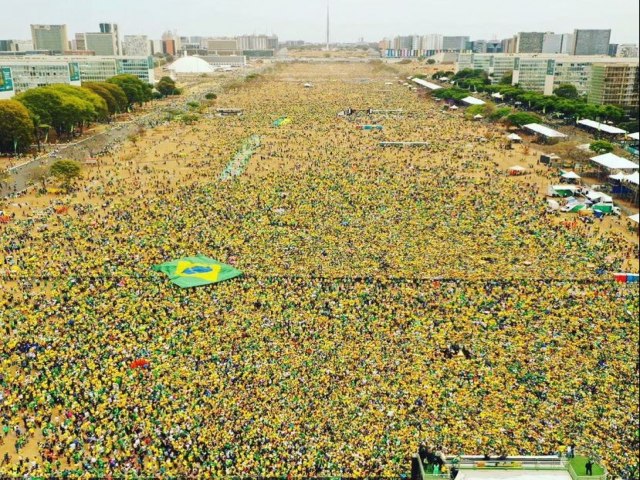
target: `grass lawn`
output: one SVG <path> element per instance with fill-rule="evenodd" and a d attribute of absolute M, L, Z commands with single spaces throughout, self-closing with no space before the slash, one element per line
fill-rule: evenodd
<path fill-rule="evenodd" d="M 570 462 L 573 468 L 577 475 L 582 476 L 586 475 L 586 470 L 585 466 L 589 458 L 586 457 L 576 455 Z M 599 475 L 604 475 L 604 469 L 599 465 L 594 463 L 593 467 L 592 472 L 594 476 Z"/>

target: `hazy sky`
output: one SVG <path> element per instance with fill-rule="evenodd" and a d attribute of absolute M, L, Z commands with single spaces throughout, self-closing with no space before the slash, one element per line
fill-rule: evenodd
<path fill-rule="evenodd" d="M 518 31 L 553 31 L 563 33 L 579 28 L 612 28 L 611 43 L 638 43 L 639 21 L 638 0 L 381 0 L 331 0 L 331 41 L 350 42 L 363 38 L 369 42 L 400 34 L 419 34 L 438 33 L 452 35 L 470 35 L 472 39 L 505 38 Z M 119 23 L 121 34 L 145 34 L 157 40 L 165 30 L 174 29 L 182 36 L 219 36 L 249 33 L 275 33 L 283 40 L 323 41 L 325 36 L 326 0 L 50 0 L 0 0 L 0 39 L 14 38 L 25 39 L 30 38 L 29 24 L 34 23 L 67 24 L 70 38 L 77 32 L 97 31 L 99 21 Z"/>

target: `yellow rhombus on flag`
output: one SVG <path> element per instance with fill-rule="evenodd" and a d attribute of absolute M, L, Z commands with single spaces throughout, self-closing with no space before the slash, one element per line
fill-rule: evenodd
<path fill-rule="evenodd" d="M 153 266 L 152 269 L 156 271 L 165 273 L 173 283 L 183 288 L 188 288 L 201 286 L 220 282 L 240 276 L 242 272 L 232 267 L 205 256 L 199 255 L 193 257 L 186 257 L 162 264 Z"/>

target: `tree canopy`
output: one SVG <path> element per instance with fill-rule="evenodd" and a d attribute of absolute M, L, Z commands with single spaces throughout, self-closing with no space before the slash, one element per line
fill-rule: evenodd
<path fill-rule="evenodd" d="M 160 80 L 156 86 L 156 90 L 164 96 L 172 95 L 176 95 L 180 93 L 180 90 L 176 86 L 176 84 L 174 80 L 167 76 L 163 76 Z"/>
<path fill-rule="evenodd" d="M 51 175 L 63 183 L 63 185 L 68 188 L 72 181 L 79 177 L 81 172 L 81 166 L 79 162 L 72 160 L 58 160 L 51 165 L 50 170 Z"/>
<path fill-rule="evenodd" d="M 564 98 L 572 100 L 576 100 L 580 97 L 578 91 L 576 87 L 570 84 L 560 84 L 553 92 L 557 97 Z"/>
<path fill-rule="evenodd" d="M 152 87 L 135 76 L 128 74 L 121 74 L 108 79 L 106 82 L 119 86 L 126 95 L 128 102 L 128 107 L 131 107 L 136 104 L 141 105 L 145 102 L 149 101 L 152 97 Z"/>
<path fill-rule="evenodd" d="M 613 144 L 607 141 L 602 140 L 598 140 L 590 144 L 589 149 L 594 152 L 599 154 L 603 154 L 607 153 L 612 152 L 614 148 Z"/>
<path fill-rule="evenodd" d="M 516 112 L 518 113 L 513 113 L 507 116 L 505 119 L 508 124 L 513 125 L 519 127 L 532 123 L 537 123 L 541 122 L 541 118 L 539 116 L 526 112 Z"/>
<path fill-rule="evenodd" d="M 0 100 L 0 151 L 5 152 L 12 152 L 15 150 L 22 152 L 26 151 L 30 146 L 34 139 L 34 125 L 33 120 L 27 108 L 21 103 L 15 100 Z"/>

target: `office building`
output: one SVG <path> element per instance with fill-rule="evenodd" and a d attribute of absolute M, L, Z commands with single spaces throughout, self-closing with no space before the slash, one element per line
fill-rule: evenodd
<path fill-rule="evenodd" d="M 428 55 L 432 55 L 433 53 L 438 52 L 443 50 L 443 36 L 439 34 L 430 34 L 422 36 L 421 50 L 426 51 Z"/>
<path fill-rule="evenodd" d="M 631 58 L 638 58 L 639 54 L 638 44 L 619 44 L 616 53 L 616 57 Z"/>
<path fill-rule="evenodd" d="M 617 52 L 619 45 L 620 44 L 609 44 L 608 49 L 608 55 L 613 57 L 617 56 Z"/>
<path fill-rule="evenodd" d="M 89 32 L 84 34 L 84 44 L 85 48 L 76 48 L 79 50 L 87 50 L 95 52 L 96 55 L 105 56 L 115 56 L 119 55 L 119 50 L 117 42 L 117 36 L 113 33 Z M 78 38 L 76 35 L 76 43 L 78 43 Z"/>
<path fill-rule="evenodd" d="M 559 53 L 570 55 L 573 49 L 573 38 L 574 38 L 573 34 L 562 34 L 562 45 L 561 52 Z"/>
<path fill-rule="evenodd" d="M 169 55 L 175 56 L 179 52 L 181 48 L 181 44 L 180 39 L 176 33 L 177 32 L 167 31 L 163 33 L 161 40 L 162 53 Z"/>
<path fill-rule="evenodd" d="M 543 32 L 519 32 L 516 37 L 516 53 L 542 53 L 543 46 L 545 33 Z"/>
<path fill-rule="evenodd" d="M 264 35 L 244 35 L 236 37 L 237 48 L 241 50 L 278 50 L 278 37 L 274 35 L 270 36 Z"/>
<path fill-rule="evenodd" d="M 459 51 L 461 52 L 466 50 L 466 47 L 470 39 L 468 36 L 444 36 L 442 41 L 443 43 L 442 49 L 445 51 Z"/>
<path fill-rule="evenodd" d="M 563 34 L 548 33 L 544 33 L 541 53 L 554 54 L 558 54 L 562 53 L 562 44 L 564 36 Z"/>
<path fill-rule="evenodd" d="M 476 40 L 472 42 L 471 43 L 470 50 L 475 53 L 487 53 L 487 42 L 484 40 Z"/>
<path fill-rule="evenodd" d="M 515 36 L 510 38 L 504 39 L 501 41 L 502 53 L 514 53 L 516 52 L 517 40 L 517 36 Z"/>
<path fill-rule="evenodd" d="M 147 35 L 125 35 L 123 39 L 123 54 L 129 56 L 149 56 L 151 53 L 150 44 Z"/>
<path fill-rule="evenodd" d="M 573 47 L 570 53 L 573 55 L 609 55 L 609 49 L 611 30 L 599 30 L 575 29 L 573 35 Z"/>
<path fill-rule="evenodd" d="M 638 107 L 639 100 L 639 76 L 640 72 L 637 60 L 635 63 L 596 63 L 592 65 L 591 72 L 591 82 L 588 95 L 588 103 L 605 104 L 617 105 L 625 107 Z"/>
<path fill-rule="evenodd" d="M 207 49 L 210 54 L 221 55 L 238 55 L 241 51 L 238 47 L 238 43 L 236 39 L 224 38 L 219 39 L 211 39 L 207 41 Z"/>
<path fill-rule="evenodd" d="M 32 24 L 31 29 L 32 41 L 34 50 L 38 50 L 51 51 L 55 53 L 62 53 L 69 48 L 66 25 L 36 25 Z"/>
<path fill-rule="evenodd" d="M 570 84 L 576 87 L 579 94 L 604 103 L 615 103 L 611 98 L 617 98 L 618 104 L 629 105 L 633 98 L 632 92 L 637 91 L 637 79 L 633 75 L 638 71 L 630 67 L 638 65 L 638 59 L 612 58 L 605 56 L 575 56 L 552 54 L 479 54 L 461 53 L 454 67 L 456 72 L 465 69 L 481 69 L 488 74 L 493 83 L 498 83 L 506 73 L 513 72 L 512 85 L 518 85 L 525 90 L 529 90 L 549 95 L 562 84 Z M 595 66 L 605 64 L 609 69 L 595 77 Z M 590 90 L 597 84 L 599 91 L 593 95 Z"/>
<path fill-rule="evenodd" d="M 17 48 L 13 40 L 0 40 L 0 52 L 13 52 L 17 51 Z"/>
<path fill-rule="evenodd" d="M 101 33 L 110 34 L 114 35 L 114 40 L 116 55 L 121 55 L 123 54 L 121 42 L 118 25 L 114 23 L 100 23 L 99 28 Z"/>
<path fill-rule="evenodd" d="M 502 53 L 502 41 L 496 40 L 495 39 L 487 42 L 487 46 L 486 51 L 488 53 Z"/>
<path fill-rule="evenodd" d="M 30 55 L 19 57 L 0 57 L 0 71 L 11 71 L 14 95 L 28 89 L 53 84 L 67 84 L 80 86 L 82 82 L 95 81 L 102 81 L 119 74 L 131 74 L 148 83 L 155 83 L 152 57 L 141 57 L 61 56 Z"/>

